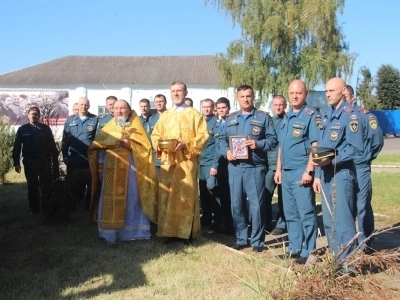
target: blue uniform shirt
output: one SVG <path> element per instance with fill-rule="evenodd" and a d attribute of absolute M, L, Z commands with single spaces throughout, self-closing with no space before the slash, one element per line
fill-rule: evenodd
<path fill-rule="evenodd" d="M 98 119 L 98 124 L 96 132 L 97 134 L 113 117 L 113 115 L 108 113 L 105 115 L 104 115 Z"/>
<path fill-rule="evenodd" d="M 208 165 L 212 166 L 215 161 L 215 149 L 216 151 L 215 143 L 215 139 L 213 133 L 213 129 L 218 120 L 214 115 L 210 117 L 204 117 L 206 121 L 207 125 L 207 129 L 209 134 L 209 137 L 206 145 L 202 151 L 201 153 L 200 160 L 200 165 L 204 166 Z"/>
<path fill-rule="evenodd" d="M 267 159 L 268 169 L 275 170 L 276 170 L 277 161 L 278 151 L 278 145 L 275 149 L 267 152 Z M 278 136 L 278 141 L 279 139 L 279 131 L 281 123 L 285 115 L 284 113 L 283 115 L 279 116 L 273 116 L 272 119 L 274 126 L 275 129 Z"/>
<path fill-rule="evenodd" d="M 82 120 L 80 119 L 79 114 L 68 117 L 64 125 L 64 128 L 62 142 L 62 152 L 63 158 L 67 158 L 70 154 L 71 156 L 78 155 L 82 157 L 87 159 L 87 150 L 94 140 L 98 123 L 98 117 L 88 112 L 88 115 Z"/>
<path fill-rule="evenodd" d="M 224 129 L 220 137 L 219 146 L 222 155 L 226 158 L 227 151 L 229 150 L 229 137 L 234 136 L 248 136 L 249 140 L 257 140 L 257 148 L 253 151 L 248 150 L 249 158 L 237 160 L 236 163 L 244 163 L 252 165 L 265 165 L 267 157 L 266 152 L 272 150 L 277 146 L 278 142 L 272 120 L 268 113 L 253 108 L 253 110 L 247 115 L 243 115 L 241 111 L 236 112 L 228 116 L 225 123 Z"/>
<path fill-rule="evenodd" d="M 351 104 L 358 112 L 360 115 L 360 120 L 361 120 L 364 132 L 364 148 L 363 155 L 356 158 L 355 164 L 370 164 L 372 160 L 376 158 L 383 146 L 384 142 L 383 138 L 383 134 L 376 118 L 376 116 L 371 113 L 367 110 L 358 107 L 355 101 Z"/>
<path fill-rule="evenodd" d="M 288 170 L 293 170 L 305 167 L 309 160 L 309 150 L 312 143 L 318 140 L 318 124 L 321 120 L 320 115 L 311 107 L 306 104 L 297 112 L 293 112 L 292 108 L 284 118 L 279 129 L 277 129 L 281 151 L 281 158 L 282 168 Z"/>
<path fill-rule="evenodd" d="M 141 121 L 143 127 L 149 140 L 151 141 L 151 135 L 155 125 L 157 122 L 159 118 L 159 114 L 154 114 L 156 115 L 148 114 L 150 115 L 146 118 L 145 118 L 141 115 L 140 114 L 139 118 Z"/>
<path fill-rule="evenodd" d="M 323 113 L 322 120 L 320 127 L 318 142 L 318 146 L 333 148 L 338 151 L 336 158 L 332 159 L 332 164 L 343 164 L 356 159 L 362 156 L 364 148 L 364 130 L 360 118 L 359 112 L 353 107 L 348 105 L 346 101 L 342 101 L 344 102 L 334 110 Z"/>
<path fill-rule="evenodd" d="M 221 154 L 220 143 L 220 138 L 222 133 L 224 129 L 225 123 L 220 119 L 218 119 L 214 126 L 212 130 L 212 134 L 215 140 L 215 147 L 214 160 L 211 168 L 218 169 L 219 164 L 220 165 L 225 165 L 225 167 L 228 163 L 228 160 Z"/>

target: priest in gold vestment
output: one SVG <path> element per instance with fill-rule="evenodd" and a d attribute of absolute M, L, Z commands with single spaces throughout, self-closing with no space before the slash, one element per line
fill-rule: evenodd
<path fill-rule="evenodd" d="M 125 100 L 117 100 L 114 105 L 114 118 L 103 127 L 96 136 L 88 151 L 89 160 L 92 176 L 91 217 L 98 222 L 99 236 L 110 243 L 114 243 L 118 240 L 128 241 L 138 239 L 150 239 L 150 221 L 157 223 L 157 195 L 158 185 L 151 145 L 137 115 Z"/>
<path fill-rule="evenodd" d="M 174 151 L 174 159 L 176 164 L 168 165 L 161 164 L 161 170 L 159 188 L 158 209 L 158 230 L 157 235 L 167 237 L 166 243 L 180 239 L 184 241 L 189 241 L 193 238 L 197 238 L 200 234 L 200 219 L 198 189 L 198 176 L 199 158 L 201 151 L 207 143 L 208 137 L 208 133 L 204 117 L 197 111 L 193 108 L 186 105 L 185 100 L 187 93 L 186 85 L 181 82 L 175 82 L 170 86 L 171 96 L 174 104 L 173 108 L 169 109 L 160 115 L 159 121 L 155 125 L 151 138 L 153 146 L 157 151 L 156 157 L 164 160 L 166 154 L 162 153 L 158 146 L 160 139 L 177 139 L 178 143 Z"/>

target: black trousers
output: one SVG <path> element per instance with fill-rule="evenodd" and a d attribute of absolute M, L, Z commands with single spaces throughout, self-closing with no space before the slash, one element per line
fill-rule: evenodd
<path fill-rule="evenodd" d="M 51 179 L 52 173 L 50 163 L 44 159 L 24 157 L 23 159 L 24 171 L 27 182 L 28 188 L 28 195 L 29 205 L 32 212 L 39 213 L 41 209 L 41 196 L 45 195 L 48 191 L 49 187 L 51 183 Z"/>

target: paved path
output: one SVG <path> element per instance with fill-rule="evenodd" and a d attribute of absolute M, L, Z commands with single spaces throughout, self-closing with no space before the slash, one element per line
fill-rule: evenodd
<path fill-rule="evenodd" d="M 400 137 L 386 137 L 388 138 L 384 138 L 384 146 L 381 152 L 379 153 L 384 154 L 395 154 L 399 153 L 400 155 Z"/>

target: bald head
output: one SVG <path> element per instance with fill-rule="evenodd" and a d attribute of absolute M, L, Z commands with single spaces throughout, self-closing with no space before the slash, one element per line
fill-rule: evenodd
<path fill-rule="evenodd" d="M 306 98 L 308 94 L 305 83 L 303 81 L 296 79 L 290 83 L 288 90 L 289 100 L 292 106 L 294 111 L 296 111 L 300 110 L 305 103 L 306 102 Z"/>
<path fill-rule="evenodd" d="M 85 97 L 83 97 L 78 100 L 79 116 L 82 117 L 87 116 L 89 111 L 90 105 L 89 99 Z"/>
<path fill-rule="evenodd" d="M 341 104 L 345 96 L 346 86 L 346 85 L 345 81 L 341 78 L 337 77 L 330 79 L 326 84 L 325 92 L 328 103 L 330 105 L 335 109 Z"/>

